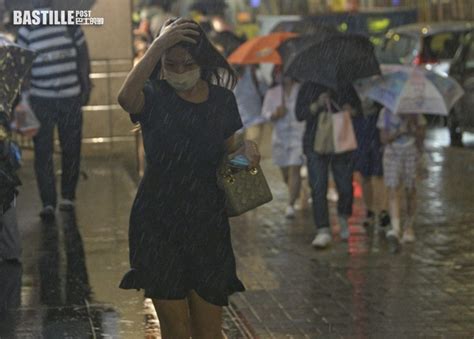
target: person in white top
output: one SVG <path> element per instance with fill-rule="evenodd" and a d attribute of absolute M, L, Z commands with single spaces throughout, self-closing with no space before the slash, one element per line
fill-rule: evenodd
<path fill-rule="evenodd" d="M 296 101 L 300 87 L 300 84 L 288 77 L 283 77 L 281 83 L 269 89 L 265 96 L 262 108 L 262 115 L 267 119 L 273 122 L 274 126 L 272 140 L 272 157 L 274 164 L 280 167 L 284 180 L 288 187 L 289 191 L 289 199 L 286 214 L 286 218 L 293 218 L 295 214 L 294 205 L 300 193 L 301 185 L 301 180 L 300 171 L 304 161 L 302 142 L 305 126 L 304 122 L 300 122 L 296 119 L 295 112 Z"/>
<path fill-rule="evenodd" d="M 257 69 L 256 65 L 249 65 L 236 67 L 239 79 L 234 91 L 240 115 L 244 126 L 241 132 L 245 132 L 245 139 L 253 141 L 260 145 L 263 131 L 263 123 L 265 120 L 262 116 L 262 100 L 265 90 L 263 82 L 258 80 L 257 73 Z"/>

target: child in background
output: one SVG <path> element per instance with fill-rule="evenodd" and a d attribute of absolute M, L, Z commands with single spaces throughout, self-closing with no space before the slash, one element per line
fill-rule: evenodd
<path fill-rule="evenodd" d="M 386 235 L 392 252 L 397 252 L 400 248 L 400 236 L 403 243 L 415 242 L 414 226 L 416 207 L 416 190 L 417 164 L 420 159 L 422 154 L 425 135 L 426 119 L 420 114 L 395 114 L 386 108 L 382 108 L 377 122 L 377 126 L 380 130 L 380 138 L 384 146 L 383 166 L 384 174 L 384 181 L 389 193 L 389 210 L 391 218 L 391 228 Z M 403 183 L 405 189 L 404 202 L 406 206 L 406 214 L 403 225 L 403 234 L 402 236 L 400 205 L 401 201 L 400 192 Z"/>

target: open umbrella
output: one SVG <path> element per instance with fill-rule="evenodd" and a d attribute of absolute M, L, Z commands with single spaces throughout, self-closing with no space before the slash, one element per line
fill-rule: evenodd
<path fill-rule="evenodd" d="M 16 98 L 23 79 L 29 70 L 35 57 L 35 53 L 16 44 L 3 37 L 0 34 L 0 111 L 10 113 L 13 103 Z"/>
<path fill-rule="evenodd" d="M 354 85 L 360 96 L 369 98 L 380 103 L 395 113 L 415 114 L 426 113 L 443 115 L 447 115 L 456 102 L 461 98 L 464 92 L 461 86 L 452 78 L 448 76 L 443 76 L 419 67 L 399 67 L 389 70 L 381 77 L 363 79 L 356 81 Z"/>
<path fill-rule="evenodd" d="M 313 36 L 304 36 L 288 40 L 281 45 L 278 50 L 282 57 L 283 61 L 285 74 L 293 77 L 301 81 L 311 81 L 335 89 L 348 85 L 357 79 L 368 77 L 380 73 L 379 65 L 374 53 L 374 49 L 372 43 L 364 36 L 353 34 L 338 33 L 326 32 L 325 34 Z"/>
<path fill-rule="evenodd" d="M 276 25 L 272 28 L 271 32 L 292 32 L 304 35 L 317 35 L 331 33 L 340 33 L 335 27 L 322 24 L 311 20 L 304 20 L 299 20 L 281 21 Z"/>
<path fill-rule="evenodd" d="M 247 41 L 238 47 L 228 58 L 228 62 L 232 64 L 253 64 L 266 63 L 281 64 L 282 62 L 281 58 L 276 48 L 284 41 L 292 37 L 295 37 L 297 34 L 289 32 L 283 32 L 279 33 L 274 33 L 267 35 L 255 37 Z"/>

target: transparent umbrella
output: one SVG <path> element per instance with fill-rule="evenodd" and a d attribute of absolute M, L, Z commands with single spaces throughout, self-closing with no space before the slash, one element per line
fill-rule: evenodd
<path fill-rule="evenodd" d="M 395 113 L 414 114 L 425 113 L 443 115 L 447 115 L 455 103 L 463 96 L 464 92 L 462 88 L 456 80 L 448 76 L 442 76 L 438 74 L 419 67 L 410 67 L 398 66 L 394 68 L 382 68 L 383 76 L 379 77 L 362 79 L 355 82 L 354 86 L 361 97 L 366 97 L 374 100 L 380 103 Z"/>

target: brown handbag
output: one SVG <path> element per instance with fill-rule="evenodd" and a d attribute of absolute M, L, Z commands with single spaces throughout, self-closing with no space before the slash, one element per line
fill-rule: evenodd
<path fill-rule="evenodd" d="M 228 217 L 238 216 L 248 211 L 267 203 L 273 199 L 272 193 L 260 166 L 250 169 L 241 169 L 231 166 L 226 155 L 221 165 L 218 170 L 218 186 L 224 190 L 226 198 L 226 210 Z"/>

